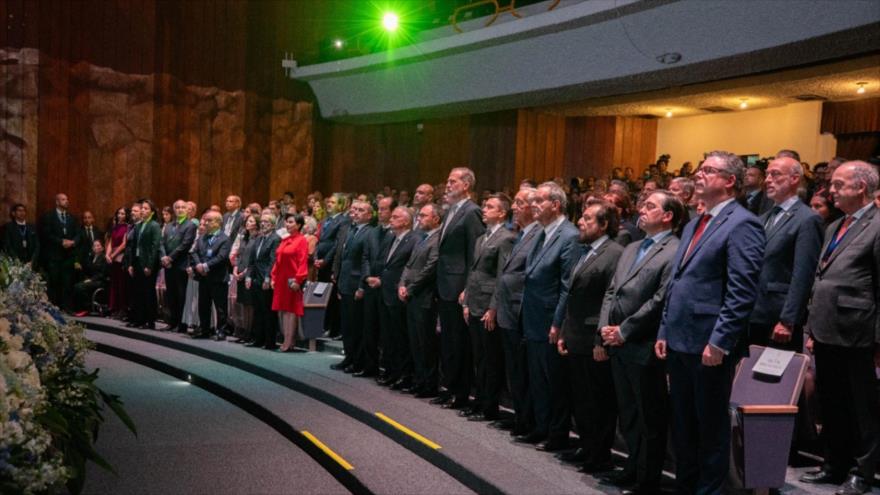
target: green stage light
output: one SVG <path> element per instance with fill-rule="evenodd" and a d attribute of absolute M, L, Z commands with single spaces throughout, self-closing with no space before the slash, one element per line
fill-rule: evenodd
<path fill-rule="evenodd" d="M 399 18 L 397 14 L 393 12 L 386 12 L 383 17 L 382 22 L 383 27 L 387 31 L 392 32 L 396 31 L 399 25 Z"/>

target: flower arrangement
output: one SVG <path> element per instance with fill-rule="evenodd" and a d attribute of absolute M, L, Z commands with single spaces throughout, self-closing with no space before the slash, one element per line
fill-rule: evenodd
<path fill-rule="evenodd" d="M 111 467 L 93 448 L 103 416 L 104 406 L 109 407 L 136 435 L 136 431 L 117 396 L 106 394 L 95 385 L 99 370 L 88 372 L 85 367 L 85 356 L 90 347 L 82 326 L 67 321 L 57 309 L 48 302 L 43 281 L 31 267 L 3 257 L 0 261 L 0 493 L 54 493 L 66 489 L 76 494 L 82 490 L 87 462 L 91 461 L 112 471 Z"/>

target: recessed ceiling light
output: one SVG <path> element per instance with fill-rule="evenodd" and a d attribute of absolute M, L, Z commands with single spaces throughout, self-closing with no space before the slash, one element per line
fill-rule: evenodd
<path fill-rule="evenodd" d="M 665 117 L 667 118 L 671 118 L 673 115 L 673 113 L 670 108 L 667 108 L 666 110 Z"/>
<path fill-rule="evenodd" d="M 858 82 L 857 84 L 858 88 L 856 92 L 858 93 L 856 94 L 864 94 L 866 90 L 865 87 L 868 84 L 865 82 Z"/>
<path fill-rule="evenodd" d="M 740 101 L 739 108 L 742 109 L 747 109 L 748 107 L 748 98 L 741 98 Z"/>

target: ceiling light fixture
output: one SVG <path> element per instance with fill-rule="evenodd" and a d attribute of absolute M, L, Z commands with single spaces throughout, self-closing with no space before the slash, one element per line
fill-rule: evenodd
<path fill-rule="evenodd" d="M 741 98 L 740 101 L 739 108 L 742 109 L 747 109 L 748 107 L 748 98 Z"/>
<path fill-rule="evenodd" d="M 673 115 L 673 113 L 670 108 L 666 108 L 665 118 L 671 118 Z"/>
<path fill-rule="evenodd" d="M 856 83 L 859 88 L 856 90 L 857 94 L 864 94 L 866 90 L 865 87 L 868 84 L 865 82 L 860 82 Z"/>
<path fill-rule="evenodd" d="M 334 47 L 337 49 L 342 49 L 344 45 L 344 42 L 340 39 L 335 39 L 333 43 Z"/>

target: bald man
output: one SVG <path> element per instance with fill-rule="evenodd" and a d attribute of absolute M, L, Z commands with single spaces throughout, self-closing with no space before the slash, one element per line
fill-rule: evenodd
<path fill-rule="evenodd" d="M 231 195 L 226 198 L 225 203 L 226 213 L 223 214 L 222 219 L 222 230 L 227 237 L 234 239 L 241 228 L 243 221 L 243 215 L 241 209 L 241 199 L 239 196 Z"/>
<path fill-rule="evenodd" d="M 798 161 L 790 157 L 782 157 L 772 160 L 767 168 L 765 185 L 767 197 L 773 201 L 773 207 L 760 217 L 767 242 L 765 249 L 763 267 L 759 278 L 758 295 L 755 306 L 750 318 L 749 331 L 750 344 L 801 351 L 803 346 L 802 329 L 806 316 L 806 308 L 822 243 L 822 220 L 796 195 L 803 175 L 803 169 Z"/>

